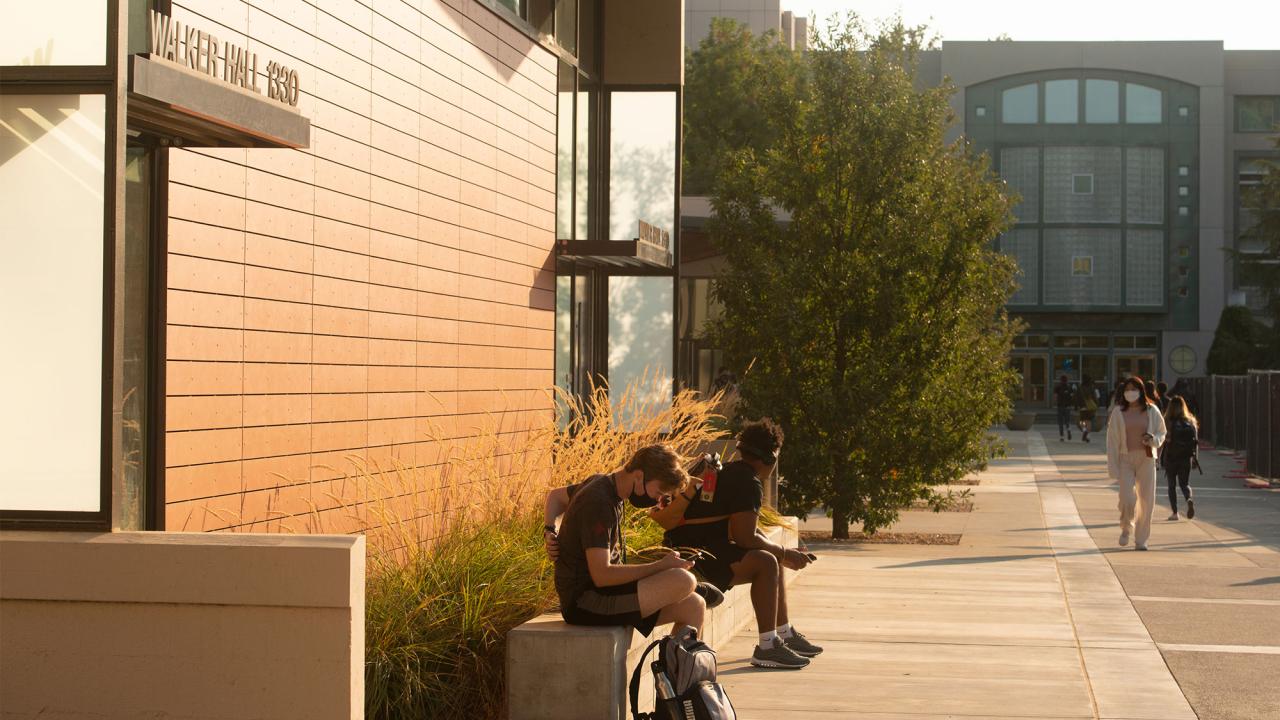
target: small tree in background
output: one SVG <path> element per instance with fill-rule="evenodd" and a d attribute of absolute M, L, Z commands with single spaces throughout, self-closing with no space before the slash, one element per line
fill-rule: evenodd
<path fill-rule="evenodd" d="M 916 89 L 917 58 L 926 45 L 923 28 L 907 28 L 899 21 L 876 32 L 866 32 L 854 14 L 815 37 L 810 52 L 796 58 L 796 76 L 772 87 L 770 74 L 757 79 L 770 136 L 717 159 L 712 237 L 726 256 L 727 268 L 714 287 L 726 313 L 715 333 L 730 365 L 749 369 L 741 383 L 744 415 L 771 415 L 786 427 L 784 506 L 797 512 L 822 504 L 832 512 L 834 536 L 847 538 L 850 521 L 860 521 L 869 533 L 894 521 L 899 508 L 932 494 L 929 486 L 955 480 L 986 463 L 994 449 L 987 428 L 1009 414 L 1007 388 L 1016 379 L 1006 360 L 1016 328 L 1003 309 L 1015 286 L 1013 260 L 991 249 L 991 241 L 1010 223 L 1010 203 L 983 159 L 973 156 L 964 144 L 943 142 L 951 117 L 949 88 Z M 790 217 L 780 225 L 775 208 Z"/>
<path fill-rule="evenodd" d="M 1212 345 L 1206 359 L 1206 369 L 1210 375 L 1237 375 L 1244 374 L 1251 368 L 1257 369 L 1261 367 L 1259 347 L 1263 332 L 1267 329 L 1257 322 L 1248 308 L 1241 306 L 1229 306 L 1224 309 L 1220 317 Z"/>

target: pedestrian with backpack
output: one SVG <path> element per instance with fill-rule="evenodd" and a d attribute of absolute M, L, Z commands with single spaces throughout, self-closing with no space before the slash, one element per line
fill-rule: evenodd
<path fill-rule="evenodd" d="M 1189 482 L 1190 473 L 1193 461 L 1198 463 L 1198 421 L 1182 396 L 1175 395 L 1170 398 L 1168 410 L 1165 417 L 1168 435 L 1160 454 L 1168 485 L 1168 497 L 1172 512 L 1168 519 L 1174 521 L 1179 519 L 1177 489 L 1181 489 L 1186 505 L 1186 519 L 1194 519 L 1195 509 Z"/>
<path fill-rule="evenodd" d="M 1064 441 L 1064 431 L 1066 440 L 1071 440 L 1071 411 L 1075 401 L 1075 393 L 1070 386 L 1066 375 L 1061 375 L 1058 383 L 1054 388 L 1054 392 L 1060 441 Z"/>
<path fill-rule="evenodd" d="M 1098 407 L 1098 392 L 1090 375 L 1085 374 L 1082 379 L 1082 383 L 1079 388 L 1077 403 L 1079 410 L 1079 424 L 1082 434 L 1081 440 L 1086 443 L 1090 442 L 1089 437 Z"/>

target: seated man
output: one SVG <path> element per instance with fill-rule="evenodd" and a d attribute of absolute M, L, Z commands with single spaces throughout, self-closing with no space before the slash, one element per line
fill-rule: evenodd
<path fill-rule="evenodd" d="M 795 669 L 806 667 L 810 659 L 824 651 L 790 626 L 786 601 L 784 568 L 801 569 L 811 561 L 809 555 L 771 543 L 756 524 L 763 499 L 762 480 L 770 476 L 784 439 L 783 430 L 768 418 L 747 424 L 736 438 L 740 459 L 724 465 L 714 484 L 674 494 L 669 505 L 651 514 L 667 531 L 663 543 L 672 548 L 695 548 L 706 552 L 696 560 L 695 570 L 723 591 L 734 585 L 749 583 L 760 637 L 751 662 L 757 667 Z"/>
<path fill-rule="evenodd" d="M 563 510 L 558 537 L 559 551 L 555 564 L 555 582 L 564 621 L 580 625 L 631 625 L 647 637 L 657 624 L 674 623 L 673 632 L 689 625 L 700 631 L 706 610 L 703 598 L 695 592 L 698 585 L 690 570 L 693 564 L 670 552 L 655 562 L 633 565 L 623 564 L 625 554 L 622 539 L 623 498 L 638 507 L 653 507 L 661 496 L 679 488 L 688 478 L 679 465 L 679 456 L 668 445 L 651 445 L 638 450 L 624 468 L 607 475 L 596 475 L 575 487 L 574 493 L 555 491 L 547 497 L 547 532 L 554 537 L 556 530 L 554 523 Z"/>

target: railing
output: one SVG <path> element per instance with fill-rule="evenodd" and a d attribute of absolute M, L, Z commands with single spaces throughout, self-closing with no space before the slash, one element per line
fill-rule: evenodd
<path fill-rule="evenodd" d="M 1264 370 L 1237 376 L 1215 376 L 1187 379 L 1190 389 L 1188 399 L 1201 422 L 1201 438 L 1217 446 L 1246 452 L 1246 471 L 1262 478 L 1280 478 L 1280 371 Z"/>

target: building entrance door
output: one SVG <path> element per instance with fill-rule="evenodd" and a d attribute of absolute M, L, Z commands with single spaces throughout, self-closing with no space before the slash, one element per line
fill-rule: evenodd
<path fill-rule="evenodd" d="M 1115 376 L 1117 379 L 1134 375 L 1138 376 L 1145 380 L 1155 380 L 1155 355 L 1117 355 L 1115 359 L 1116 365 L 1116 372 Z"/>
<path fill-rule="evenodd" d="M 1018 407 L 1029 408 L 1042 408 L 1048 405 L 1047 385 L 1049 360 L 1047 355 L 1013 355 L 1011 359 L 1011 366 L 1021 375 L 1021 382 L 1020 393 L 1015 396 L 1015 403 Z"/>

